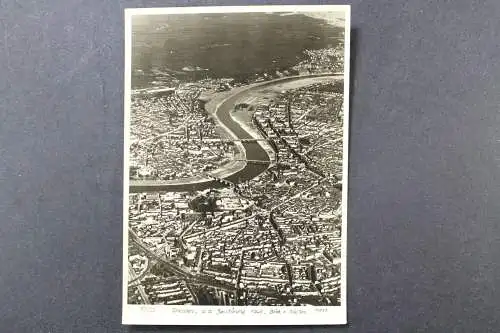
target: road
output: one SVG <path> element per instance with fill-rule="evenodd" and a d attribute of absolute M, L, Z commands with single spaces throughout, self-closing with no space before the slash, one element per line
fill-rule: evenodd
<path fill-rule="evenodd" d="M 140 295 L 143 300 L 144 304 L 150 304 L 149 298 L 146 293 L 143 285 L 137 285 L 136 287 L 138 290 Z M 137 277 L 130 263 L 128 264 L 129 274 L 129 278 L 132 280 L 136 281 L 137 279 Z"/>
<path fill-rule="evenodd" d="M 238 101 L 248 97 L 262 89 L 290 82 L 304 80 L 304 86 L 312 83 L 311 79 L 328 77 L 337 78 L 342 78 L 343 74 L 320 74 L 316 75 L 289 77 L 250 85 L 237 91 L 223 100 L 217 107 L 215 113 L 216 120 L 222 124 L 222 128 L 227 131 L 229 136 L 241 141 L 245 154 L 247 160 L 261 161 L 260 164 L 250 163 L 246 163 L 244 168 L 224 178 L 230 181 L 236 183 L 252 179 L 262 173 L 269 167 L 270 161 L 269 155 L 256 139 L 260 140 L 260 137 L 255 137 L 247 131 L 236 121 L 232 118 L 231 113 Z M 218 188 L 224 185 L 206 177 L 187 183 L 178 182 L 174 183 L 158 180 L 131 180 L 129 183 L 129 193 L 160 191 L 191 191 L 204 190 L 210 188 Z"/>
<path fill-rule="evenodd" d="M 235 292 L 236 290 L 235 286 L 224 282 L 216 280 L 212 277 L 200 275 L 196 275 L 184 269 L 172 262 L 162 258 L 148 248 L 141 240 L 138 236 L 133 230 L 129 228 L 129 234 L 133 242 L 144 251 L 145 251 L 150 258 L 158 261 L 165 265 L 168 271 L 177 277 L 181 280 L 185 280 L 189 284 L 196 284 L 208 286 L 229 292 Z"/>

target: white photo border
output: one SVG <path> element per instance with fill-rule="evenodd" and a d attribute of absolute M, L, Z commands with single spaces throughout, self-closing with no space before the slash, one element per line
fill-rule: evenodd
<path fill-rule="evenodd" d="M 122 325 L 232 325 L 242 326 L 273 325 L 342 325 L 347 324 L 347 231 L 348 197 L 349 138 L 350 94 L 350 62 L 351 20 L 350 5 L 268 5 L 264 6 L 225 6 L 191 7 L 147 8 L 125 8 L 125 54 L 124 95 L 124 149 L 123 224 Z M 344 68 L 344 95 L 343 154 L 341 260 L 340 306 L 285 307 L 269 306 L 211 306 L 189 305 L 178 306 L 168 305 L 132 305 L 127 302 L 128 284 L 126 275 L 128 264 L 128 208 L 129 186 L 129 155 L 131 92 L 132 16 L 139 15 L 191 14 L 210 13 L 250 13 L 253 12 L 341 12 L 345 13 Z"/>

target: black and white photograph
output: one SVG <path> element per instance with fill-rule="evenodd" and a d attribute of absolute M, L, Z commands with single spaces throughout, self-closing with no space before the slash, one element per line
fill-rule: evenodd
<path fill-rule="evenodd" d="M 123 284 L 123 323 L 142 325 L 287 325 L 343 324 L 347 322 L 346 303 L 347 185 L 348 157 L 350 6 L 319 5 L 303 6 L 194 7 L 126 9 L 125 14 L 125 78 Z"/>

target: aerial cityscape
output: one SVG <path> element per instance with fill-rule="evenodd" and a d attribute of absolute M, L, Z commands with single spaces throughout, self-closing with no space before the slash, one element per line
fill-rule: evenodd
<path fill-rule="evenodd" d="M 343 213 L 344 140 L 344 78 L 345 24 L 343 13 L 227 13 L 132 16 L 132 58 L 129 117 L 127 127 L 127 187 L 128 268 L 125 272 L 128 304 L 251 306 L 339 306 L 341 297 Z"/>

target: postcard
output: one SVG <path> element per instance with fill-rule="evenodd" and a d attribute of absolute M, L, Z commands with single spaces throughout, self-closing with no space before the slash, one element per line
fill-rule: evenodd
<path fill-rule="evenodd" d="M 309 6 L 182 7 L 126 9 L 125 14 L 125 86 L 123 266 L 123 323 L 134 325 L 321 325 L 347 323 L 346 272 L 348 160 L 350 6 L 316 5 Z"/>

